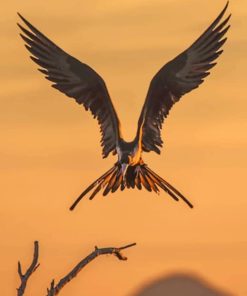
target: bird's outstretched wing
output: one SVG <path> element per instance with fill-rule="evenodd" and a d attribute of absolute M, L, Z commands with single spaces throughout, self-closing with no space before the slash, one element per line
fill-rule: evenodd
<path fill-rule="evenodd" d="M 150 84 L 146 99 L 138 122 L 139 133 L 142 137 L 142 149 L 147 152 L 154 151 L 159 154 L 160 151 L 159 147 L 162 147 L 161 130 L 164 119 L 168 114 L 172 106 L 185 94 L 198 87 L 203 82 L 205 77 L 209 75 L 209 70 L 216 65 L 215 61 L 223 51 L 221 49 L 227 38 L 224 37 L 230 26 L 228 24 L 231 14 L 223 22 L 222 19 L 228 6 L 228 1 L 226 6 L 216 19 L 200 37 L 186 50 L 162 67 L 159 71 L 153 78 Z"/>
<path fill-rule="evenodd" d="M 116 153 L 116 145 L 120 135 L 119 121 L 104 81 L 93 69 L 68 54 L 51 41 L 19 14 L 18 14 L 29 30 L 18 24 L 22 32 L 21 36 L 25 42 L 25 46 L 32 55 L 31 59 L 41 67 L 40 71 L 45 75 L 47 79 L 53 82 L 52 86 L 70 97 L 74 98 L 76 102 L 83 105 L 86 110 L 90 110 L 93 115 L 98 121 L 102 135 L 101 144 L 103 147 L 103 157 L 107 157 L 110 152 Z"/>

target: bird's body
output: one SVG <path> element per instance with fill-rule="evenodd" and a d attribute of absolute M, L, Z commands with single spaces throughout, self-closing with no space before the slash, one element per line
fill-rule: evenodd
<path fill-rule="evenodd" d="M 186 50 L 162 67 L 152 79 L 138 122 L 137 134 L 132 142 L 125 141 L 121 132 L 119 120 L 104 81 L 92 68 L 69 55 L 39 31 L 24 18 L 19 15 L 29 30 L 18 24 L 22 32 L 21 36 L 26 43 L 26 47 L 32 54 L 31 59 L 41 67 L 40 71 L 45 75 L 47 79 L 53 82 L 52 86 L 62 92 L 69 97 L 74 98 L 78 104 L 82 104 L 86 110 L 90 110 L 94 117 L 98 120 L 102 137 L 101 144 L 103 151 L 103 158 L 107 157 L 110 153 L 117 154 L 118 159 L 114 166 L 89 186 L 77 199 L 70 209 L 73 209 L 88 192 L 92 191 L 90 200 L 103 188 L 103 196 L 120 189 L 131 188 L 145 189 L 159 193 L 159 189 L 166 191 L 174 200 L 183 199 L 190 207 L 194 207 L 181 193 L 165 180 L 152 171 L 144 162 L 142 157 L 143 153 L 153 151 L 159 154 L 162 146 L 161 131 L 163 123 L 173 105 L 185 94 L 198 87 L 209 74 L 209 70 L 216 65 L 215 61 L 223 51 L 221 48 L 226 40 L 225 35 L 229 28 L 228 22 L 231 15 L 222 21 L 223 16 L 228 6 L 228 2 L 224 9 L 203 34 Z"/>

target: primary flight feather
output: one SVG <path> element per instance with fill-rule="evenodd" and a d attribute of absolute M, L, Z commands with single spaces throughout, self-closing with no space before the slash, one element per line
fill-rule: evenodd
<path fill-rule="evenodd" d="M 162 67 L 152 79 L 138 122 L 138 126 L 136 136 L 132 142 L 126 142 L 121 133 L 119 120 L 104 81 L 93 69 L 68 54 L 50 40 L 22 16 L 18 14 L 26 26 L 18 25 L 22 31 L 21 36 L 25 42 L 25 46 L 32 55 L 31 59 L 41 67 L 39 71 L 43 73 L 47 79 L 53 82 L 52 86 L 70 97 L 74 98 L 78 104 L 82 104 L 86 110 L 90 110 L 92 114 L 97 120 L 100 126 L 102 153 L 104 159 L 110 153 L 117 154 L 118 160 L 113 167 L 89 186 L 70 207 L 71 211 L 85 195 L 91 191 L 90 200 L 103 188 L 103 195 L 127 188 L 142 188 L 159 193 L 159 189 L 165 190 L 175 201 L 182 199 L 188 206 L 193 207 L 191 203 L 174 187 L 150 169 L 144 162 L 142 158 L 142 152 L 148 152 L 153 151 L 159 154 L 162 146 L 161 131 L 163 123 L 173 105 L 185 94 L 198 87 L 210 73 L 209 70 L 216 65 L 215 61 L 223 51 L 221 48 L 227 39 L 225 35 L 229 28 L 228 23 L 231 15 L 222 20 L 228 6 L 228 2 L 219 15 L 203 34 L 186 50 Z"/>

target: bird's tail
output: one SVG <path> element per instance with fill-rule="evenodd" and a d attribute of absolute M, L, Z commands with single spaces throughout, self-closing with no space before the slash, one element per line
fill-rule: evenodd
<path fill-rule="evenodd" d="M 179 201 L 180 199 L 184 201 L 190 208 L 194 208 L 191 202 L 180 192 L 169 183 L 158 175 L 153 171 L 145 164 L 143 164 L 138 167 L 135 179 L 135 186 L 139 189 L 141 189 L 142 185 L 146 190 L 150 191 L 154 191 L 154 192 L 159 194 L 159 188 L 160 188 L 170 195 L 174 200 Z M 134 189 L 133 185 L 132 186 Z"/>
<path fill-rule="evenodd" d="M 160 188 L 169 194 L 174 200 L 179 201 L 181 198 L 189 207 L 193 208 L 193 206 L 187 198 L 170 184 L 159 176 L 154 172 L 145 164 L 140 164 L 133 166 L 129 166 L 124 179 L 123 176 L 120 164 L 116 163 L 112 168 L 105 173 L 85 189 L 72 205 L 69 210 L 73 210 L 80 201 L 87 193 L 92 192 L 89 198 L 90 200 L 94 198 L 97 193 L 102 189 L 104 189 L 103 196 L 105 196 L 110 192 L 116 192 L 119 188 L 123 191 L 126 187 L 129 188 L 133 188 L 137 187 L 140 191 L 143 187 L 149 191 L 154 191 L 155 193 L 159 193 L 159 188 Z"/>

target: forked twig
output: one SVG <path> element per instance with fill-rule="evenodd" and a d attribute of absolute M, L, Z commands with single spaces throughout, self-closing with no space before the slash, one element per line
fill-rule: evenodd
<path fill-rule="evenodd" d="M 39 266 L 40 264 L 38 263 L 39 251 L 39 246 L 38 241 L 35 241 L 34 244 L 34 251 L 33 258 L 32 262 L 30 266 L 27 270 L 25 274 L 23 274 L 21 264 L 19 260 L 18 265 L 18 272 L 21 282 L 20 286 L 17 289 L 17 295 L 20 296 L 24 295 L 25 289 L 30 276 L 34 273 Z"/>

